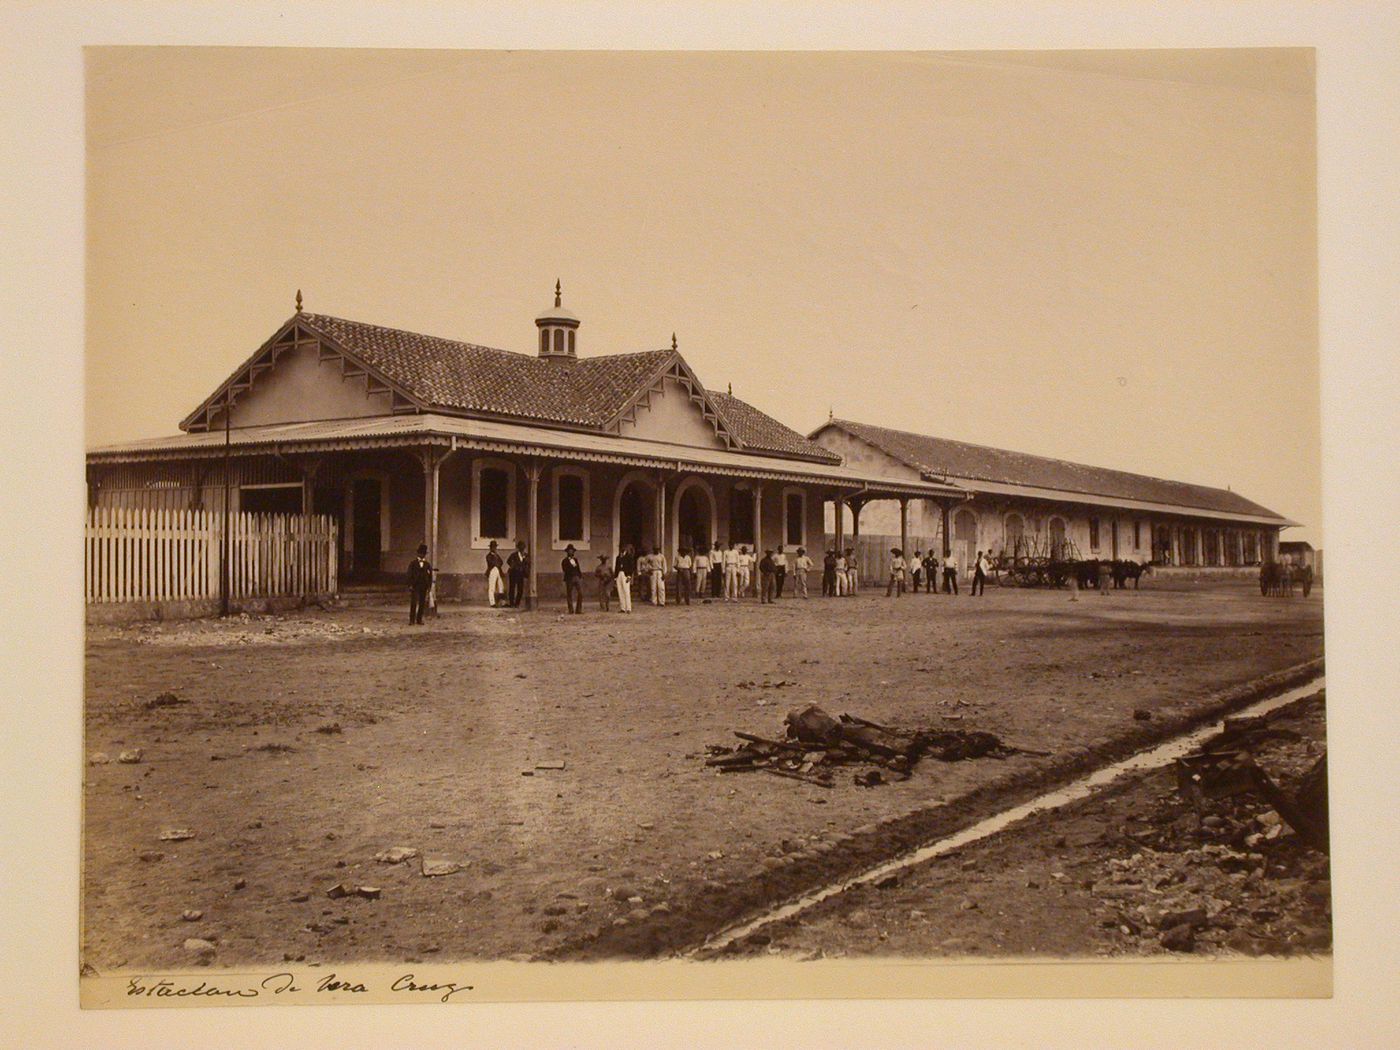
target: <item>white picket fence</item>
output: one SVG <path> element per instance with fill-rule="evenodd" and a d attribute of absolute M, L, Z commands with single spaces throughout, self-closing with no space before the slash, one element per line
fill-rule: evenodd
<path fill-rule="evenodd" d="M 90 508 L 85 531 L 86 602 L 107 603 L 218 599 L 220 592 L 223 514 L 209 511 L 111 507 Z M 325 515 L 243 514 L 230 516 L 229 571 L 231 599 L 331 594 L 337 591 L 337 526 L 334 519 Z"/>

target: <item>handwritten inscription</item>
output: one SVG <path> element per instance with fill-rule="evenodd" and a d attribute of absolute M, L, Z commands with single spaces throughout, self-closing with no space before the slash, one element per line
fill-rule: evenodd
<path fill-rule="evenodd" d="M 296 976 L 288 971 L 262 976 L 243 976 L 196 980 L 176 977 L 142 976 L 128 978 L 126 993 L 127 998 L 178 998 L 224 1000 L 268 998 L 303 992 L 303 987 Z M 412 972 L 399 976 L 386 986 L 389 992 L 411 995 L 433 996 L 444 1004 L 460 993 L 472 991 L 475 986 L 457 981 L 421 980 Z M 315 993 L 373 994 L 377 989 L 373 982 L 329 973 L 319 978 L 310 988 Z"/>

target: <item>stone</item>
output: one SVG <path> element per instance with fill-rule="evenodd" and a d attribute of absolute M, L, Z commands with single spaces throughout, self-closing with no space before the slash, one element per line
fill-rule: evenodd
<path fill-rule="evenodd" d="M 247 887 L 247 882 L 245 878 L 239 878 L 234 881 L 233 886 L 233 890 L 241 890 Z"/>
<path fill-rule="evenodd" d="M 650 908 L 650 914 L 654 915 L 669 914 L 672 910 L 669 904 L 665 902 L 661 902 Z"/>
<path fill-rule="evenodd" d="M 1208 914 L 1204 908 L 1195 908 L 1187 910 L 1163 913 L 1157 924 L 1159 930 L 1166 931 L 1176 927 L 1187 926 L 1194 930 L 1204 927 L 1208 921 Z"/>
<path fill-rule="evenodd" d="M 106 753 L 99 751 L 93 753 L 89 759 L 89 764 L 94 765 L 104 765 L 110 763 L 111 759 Z"/>
<path fill-rule="evenodd" d="M 960 910 L 965 911 L 977 910 L 979 906 L 978 902 L 969 898 L 964 900 L 963 900 L 959 906 Z"/>
<path fill-rule="evenodd" d="M 183 841 L 191 839 L 195 837 L 196 833 L 192 830 L 184 828 L 167 829 L 158 836 L 161 841 Z"/>
<path fill-rule="evenodd" d="M 364 885 L 355 887 L 354 893 L 363 898 L 372 900 L 379 899 L 383 893 L 380 887 Z"/>
<path fill-rule="evenodd" d="M 1133 711 L 1133 719 L 1139 721 L 1150 721 L 1153 717 L 1152 712 L 1143 708 L 1138 708 Z"/>
<path fill-rule="evenodd" d="M 144 758 L 144 750 L 138 747 L 133 749 L 120 751 L 118 758 L 118 762 L 124 764 L 140 764 Z"/>
<path fill-rule="evenodd" d="M 1213 814 L 1207 816 L 1202 819 L 1201 823 L 1203 827 L 1214 829 L 1219 829 L 1225 827 L 1226 823 L 1222 817 Z"/>
<path fill-rule="evenodd" d="M 373 858 L 376 862 L 391 864 L 399 864 L 419 856 L 419 849 L 403 846 L 394 846 L 375 854 Z"/>
<path fill-rule="evenodd" d="M 454 874 L 462 870 L 462 865 L 449 859 L 438 857 L 431 858 L 424 856 L 421 861 L 421 874 L 426 877 L 436 877 Z"/>
<path fill-rule="evenodd" d="M 290 899 L 291 902 L 298 903 L 308 902 L 309 898 L 309 894 L 304 892 L 293 895 Z"/>
<path fill-rule="evenodd" d="M 1283 822 L 1282 817 L 1275 811 L 1271 810 L 1261 813 L 1255 817 L 1255 821 L 1261 826 L 1267 829 L 1282 826 Z"/>
<path fill-rule="evenodd" d="M 1159 939 L 1162 946 L 1170 951 L 1186 953 L 1193 952 L 1195 945 L 1195 930 L 1190 924 L 1183 923 L 1169 929 L 1162 933 Z"/>
<path fill-rule="evenodd" d="M 186 909 L 181 914 L 181 921 L 192 922 L 200 920 L 203 916 L 203 911 L 195 909 Z"/>
<path fill-rule="evenodd" d="M 144 851 L 139 854 L 140 861 L 147 863 L 154 863 L 163 860 L 164 854 L 158 851 Z"/>
<path fill-rule="evenodd" d="M 353 888 L 343 883 L 338 883 L 326 890 L 326 896 L 331 899 L 340 899 L 348 896 L 353 892 Z"/>
<path fill-rule="evenodd" d="M 637 922 L 644 921 L 648 916 L 648 911 L 644 908 L 639 907 L 631 910 L 627 913 L 627 917 L 630 921 Z"/>
<path fill-rule="evenodd" d="M 567 913 L 567 908 L 560 905 L 549 905 L 542 909 L 542 914 L 546 916 L 561 916 Z"/>
<path fill-rule="evenodd" d="M 566 769 L 566 762 L 562 760 L 554 760 L 536 763 L 535 770 L 556 771 L 561 771 Z"/>
<path fill-rule="evenodd" d="M 201 955 L 213 955 L 217 949 L 215 944 L 207 939 L 197 938 L 188 938 L 182 943 L 185 951 Z"/>

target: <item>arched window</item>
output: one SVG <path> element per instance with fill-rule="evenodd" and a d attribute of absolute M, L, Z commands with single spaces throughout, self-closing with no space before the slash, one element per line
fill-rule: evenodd
<path fill-rule="evenodd" d="M 554 329 L 553 346 L 555 354 L 564 354 L 564 329 Z"/>
<path fill-rule="evenodd" d="M 1004 550 L 1015 559 L 1019 559 L 1026 553 L 1024 537 L 1025 529 L 1025 522 L 1020 514 L 1013 513 L 1007 516 L 1004 527 L 1005 537 Z"/>
<path fill-rule="evenodd" d="M 546 354 L 549 352 L 549 331 L 546 329 L 541 329 L 540 334 L 540 354 Z"/>
<path fill-rule="evenodd" d="M 568 330 L 567 337 L 568 351 L 571 356 L 575 353 L 575 330 Z"/>
<path fill-rule="evenodd" d="M 1098 551 L 1100 544 L 1100 519 L 1092 516 L 1089 520 L 1089 545 L 1091 550 Z"/>
<path fill-rule="evenodd" d="M 1048 529 L 1050 540 L 1050 554 L 1053 559 L 1060 560 L 1066 556 L 1066 525 L 1064 519 L 1057 517 L 1052 517 L 1049 521 Z"/>

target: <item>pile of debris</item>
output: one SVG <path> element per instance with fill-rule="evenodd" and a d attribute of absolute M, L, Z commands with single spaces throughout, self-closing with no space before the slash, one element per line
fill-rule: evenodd
<path fill-rule="evenodd" d="M 1198 816 L 1204 818 L 1212 803 L 1252 793 L 1273 805 L 1277 823 L 1265 833 L 1270 839 L 1278 837 L 1285 821 L 1307 845 L 1325 854 L 1329 850 L 1326 749 L 1298 779 L 1295 791 L 1287 792 L 1255 762 L 1254 753 L 1261 745 L 1272 741 L 1299 742 L 1299 733 L 1272 725 L 1268 715 L 1249 718 L 1226 718 L 1222 732 L 1196 751 L 1176 761 L 1178 793 L 1191 804 Z"/>
<path fill-rule="evenodd" d="M 709 745 L 706 764 L 723 773 L 759 771 L 828 788 L 834 785 L 834 766 L 864 765 L 878 767 L 855 773 L 855 784 L 870 787 L 886 782 L 885 769 L 894 775 L 889 779 L 907 780 L 915 764 L 925 755 L 947 762 L 986 757 L 1002 759 L 1015 754 L 1048 754 L 1009 746 L 993 734 L 983 731 L 906 729 L 887 726 L 845 713 L 836 719 L 816 705 L 789 712 L 785 720 L 785 740 L 770 739 L 740 731 L 734 734 L 745 743 L 735 746 Z"/>

